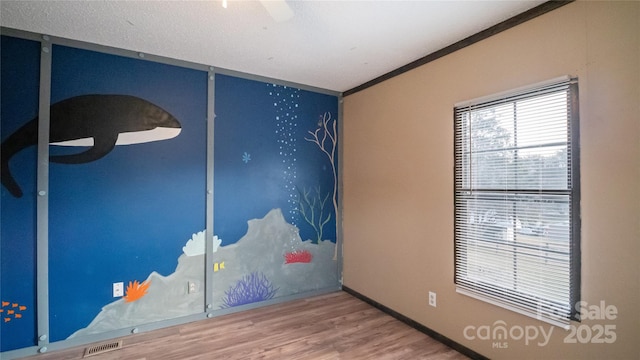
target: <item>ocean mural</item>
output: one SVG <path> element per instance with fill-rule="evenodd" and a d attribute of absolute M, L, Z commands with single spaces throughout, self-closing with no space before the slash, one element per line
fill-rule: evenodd
<path fill-rule="evenodd" d="M 246 233 L 237 243 L 213 247 L 213 263 L 226 264 L 213 275 L 213 309 L 222 309 L 264 301 L 279 297 L 338 286 L 338 277 L 333 256 L 336 245 L 328 239 L 316 244 L 309 240 L 303 241 L 299 235 L 299 231 L 294 225 L 287 223 L 281 209 L 272 209 L 261 218 L 248 220 Z M 120 329 L 167 319 L 169 314 L 173 317 L 185 316 L 202 310 L 204 291 L 201 275 L 204 271 L 204 244 L 195 233 L 184 247 L 185 251 L 178 257 L 176 269 L 165 277 L 154 271 L 142 282 L 148 284 L 145 295 L 133 302 L 124 298 L 116 300 L 104 306 L 87 327 L 78 330 L 70 337 L 75 337 Z M 290 257 L 283 256 L 293 245 L 296 249 Z M 190 283 L 194 283 L 193 289 L 188 288 Z M 189 249 L 196 247 L 200 250 Z"/>
<path fill-rule="evenodd" d="M 303 239 L 336 241 L 337 181 L 337 125 L 336 116 L 338 109 L 337 97 L 308 91 L 297 88 L 216 74 L 215 105 L 216 117 L 214 147 L 215 160 L 214 179 L 215 216 L 214 220 L 215 232 L 227 244 L 235 242 L 245 233 L 247 220 L 259 217 L 273 208 L 280 208 L 287 222 L 298 227 Z"/>
<path fill-rule="evenodd" d="M 151 293 L 157 281 L 143 281 L 153 272 L 164 276 L 175 270 L 175 260 L 182 251 L 185 236 L 205 227 L 207 76 L 206 72 L 63 46 L 53 45 L 52 49 L 51 94 L 51 133 L 61 134 L 51 138 L 49 172 L 49 320 L 51 341 L 64 340 L 79 329 L 87 326 L 105 305 L 122 298 L 113 296 L 113 283 L 124 282 L 123 302 L 139 306 Z M 172 309 L 154 309 L 166 320 L 175 316 Z M 195 279 L 202 281 L 205 272 L 200 272 Z M 199 311 L 204 307 L 204 299 L 200 298 Z M 76 284 L 83 284 L 80 295 Z"/>
<path fill-rule="evenodd" d="M 328 239 L 315 244 L 309 239 L 303 240 L 297 227 L 286 220 L 282 208 L 270 209 L 264 216 L 246 222 L 246 232 L 237 243 L 220 246 L 213 255 L 214 262 L 225 262 L 224 271 L 213 273 L 213 308 L 223 308 L 233 304 L 244 304 L 316 290 L 334 287 L 338 288 L 338 278 L 336 262 L 332 259 L 336 244 Z M 307 261 L 287 261 L 287 253 L 295 253 L 298 259 Z M 256 285 L 254 291 L 245 291 L 246 286 Z"/>
<path fill-rule="evenodd" d="M 50 88 L 48 226 L 48 298 L 39 298 L 49 307 L 47 341 L 54 342 L 202 313 L 206 309 L 205 293 L 212 296 L 211 312 L 221 311 L 317 290 L 338 288 L 337 236 L 337 96 L 215 73 L 215 95 L 208 94 L 209 72 L 49 43 L 51 59 Z M 37 346 L 36 215 L 42 213 L 36 207 L 40 43 L 2 36 L 1 176 L 1 235 L 0 352 Z M 205 254 L 207 176 L 214 176 L 214 222 L 211 254 Z M 214 153 L 207 154 L 207 128 L 214 125 Z M 207 105 L 214 101 L 216 121 L 207 121 Z M 213 174 L 207 174 L 207 162 L 213 156 Z M 211 288 L 205 288 L 205 273 L 213 279 Z M 205 257 L 213 257 L 212 268 L 205 268 Z"/>

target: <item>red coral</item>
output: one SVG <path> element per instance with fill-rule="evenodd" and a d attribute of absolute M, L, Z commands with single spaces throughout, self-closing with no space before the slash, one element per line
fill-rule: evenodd
<path fill-rule="evenodd" d="M 310 263 L 313 257 L 311 253 L 307 250 L 295 250 L 297 251 L 287 253 L 283 256 L 285 256 L 285 264 L 294 263 Z"/>

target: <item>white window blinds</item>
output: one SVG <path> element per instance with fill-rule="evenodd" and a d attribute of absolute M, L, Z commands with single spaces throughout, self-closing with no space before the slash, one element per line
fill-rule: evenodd
<path fill-rule="evenodd" d="M 577 80 L 567 78 L 491 98 L 468 102 L 454 108 L 455 134 L 455 281 L 459 292 L 553 323 L 564 325 L 577 316 L 574 304 L 578 301 L 580 286 L 578 138 Z"/>

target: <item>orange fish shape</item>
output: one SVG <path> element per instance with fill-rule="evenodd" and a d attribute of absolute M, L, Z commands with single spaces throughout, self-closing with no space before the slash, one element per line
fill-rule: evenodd
<path fill-rule="evenodd" d="M 19 304 L 17 303 L 13 303 L 12 306 L 12 308 L 15 308 L 19 306 Z"/>
<path fill-rule="evenodd" d="M 7 306 L 11 303 L 3 301 L 1 302 L 2 306 L 3 307 Z"/>
<path fill-rule="evenodd" d="M 22 311 L 26 310 L 28 308 L 25 306 L 19 306 L 19 310 Z"/>
<path fill-rule="evenodd" d="M 22 314 L 15 314 L 15 318 L 22 318 Z"/>
<path fill-rule="evenodd" d="M 11 318 L 4 318 L 4 321 L 5 323 L 11 321 Z"/>
<path fill-rule="evenodd" d="M 4 309 L 0 309 L 0 313 L 4 312 Z"/>
<path fill-rule="evenodd" d="M 9 315 L 13 314 L 16 312 L 13 310 L 8 310 L 7 313 Z"/>

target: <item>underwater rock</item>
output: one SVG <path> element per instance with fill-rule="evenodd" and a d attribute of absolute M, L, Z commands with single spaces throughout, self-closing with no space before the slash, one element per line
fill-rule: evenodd
<path fill-rule="evenodd" d="M 73 333 L 69 338 L 125 328 L 156 321 L 194 314 L 202 311 L 204 307 L 203 277 L 205 260 L 204 255 L 188 256 L 182 254 L 178 259 L 178 265 L 172 274 L 165 277 L 153 271 L 145 281 L 150 284 L 145 296 L 134 302 L 127 302 L 122 298 L 103 307 L 101 311 L 88 326 Z M 189 294 L 187 288 L 190 281 L 196 284 L 197 292 Z"/>
<path fill-rule="evenodd" d="M 249 220 L 247 233 L 235 244 L 219 247 L 213 254 L 214 267 L 218 266 L 213 273 L 213 309 L 220 309 L 233 304 L 225 304 L 226 294 L 237 286 L 238 282 L 253 273 L 260 273 L 269 283 L 273 292 L 269 297 L 279 297 L 328 288 L 338 288 L 337 262 L 333 259 L 335 244 L 329 240 L 314 244 L 310 240 L 302 241 L 297 227 L 286 222 L 280 209 L 272 209 L 264 218 Z M 150 283 L 146 295 L 134 302 L 127 303 L 124 299 L 120 299 L 105 306 L 88 326 L 75 332 L 68 338 L 137 326 L 148 323 L 200 313 L 204 310 L 204 271 L 205 259 L 204 254 L 191 256 L 183 253 L 178 259 L 178 264 L 175 271 L 166 277 L 153 271 L 145 281 Z M 311 256 L 311 262 L 286 263 L 284 255 L 293 252 L 308 252 Z M 195 283 L 196 292 L 188 293 L 188 282 Z"/>
<path fill-rule="evenodd" d="M 335 244 L 327 240 L 314 245 L 311 240 L 302 241 L 297 227 L 287 223 L 280 209 L 272 209 L 264 218 L 249 220 L 247 233 L 235 244 L 220 247 L 214 255 L 214 262 L 225 262 L 225 270 L 214 273 L 213 280 L 213 307 L 217 309 L 224 306 L 225 293 L 246 275 L 256 271 L 262 272 L 277 290 L 275 298 L 303 292 L 338 286 L 337 263 L 333 258 L 335 248 Z M 312 261 L 308 263 L 285 263 L 285 253 L 308 251 L 312 255 Z"/>

